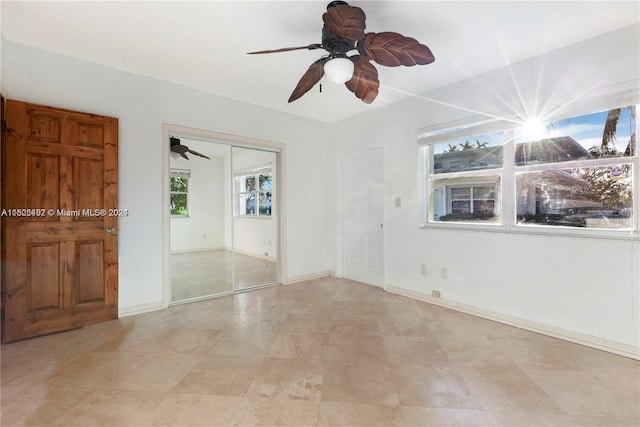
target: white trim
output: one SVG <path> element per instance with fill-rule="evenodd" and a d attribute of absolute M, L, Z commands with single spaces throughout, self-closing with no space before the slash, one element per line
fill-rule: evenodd
<path fill-rule="evenodd" d="M 400 288 L 392 285 L 388 285 L 385 291 L 399 295 L 419 300 L 425 302 L 501 323 L 571 342 L 605 351 L 637 360 L 640 360 L 640 348 L 630 345 L 549 325 L 488 310 L 441 298 L 436 298 L 423 293 Z"/>
<path fill-rule="evenodd" d="M 292 277 L 288 278 L 281 283 L 288 285 L 301 282 L 323 278 L 328 277 L 336 277 L 334 272 L 329 270 L 327 271 L 310 274 Z"/>
<path fill-rule="evenodd" d="M 157 302 L 122 308 L 119 307 L 118 318 L 121 318 L 141 314 L 165 309 L 169 306 L 165 306 L 161 300 Z"/>

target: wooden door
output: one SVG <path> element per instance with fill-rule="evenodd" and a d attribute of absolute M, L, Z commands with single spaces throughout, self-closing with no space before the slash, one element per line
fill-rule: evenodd
<path fill-rule="evenodd" d="M 2 156 L 2 219 L 3 303 L 2 340 L 6 342 L 52 333 L 117 318 L 118 263 L 117 248 L 118 217 L 124 213 L 117 210 L 117 159 L 118 119 L 10 100 L 6 100 L 5 111 L 6 128 Z"/>
<path fill-rule="evenodd" d="M 383 175 L 383 154 L 382 149 L 371 149 L 342 155 L 343 245 L 343 277 L 377 286 L 384 286 L 384 236 L 383 223 L 384 211 L 383 200 L 384 196 Z"/>

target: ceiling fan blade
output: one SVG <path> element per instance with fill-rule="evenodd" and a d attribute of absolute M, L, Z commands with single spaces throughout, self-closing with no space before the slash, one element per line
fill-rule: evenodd
<path fill-rule="evenodd" d="M 311 64 L 311 65 L 299 81 L 288 101 L 290 103 L 298 99 L 310 90 L 324 75 L 324 64 L 327 60 L 327 58 L 321 58 Z"/>
<path fill-rule="evenodd" d="M 378 95 L 379 85 L 378 73 L 374 65 L 369 62 L 367 58 L 359 55 L 355 55 L 350 58 L 354 63 L 354 71 L 352 79 L 345 83 L 346 87 L 355 94 L 357 98 L 368 104 L 372 103 Z"/>
<path fill-rule="evenodd" d="M 186 158 L 184 159 L 188 160 L 190 159 L 186 156 L 185 152 L 181 152 L 179 153 L 181 157 Z"/>
<path fill-rule="evenodd" d="M 425 65 L 433 62 L 435 58 L 430 49 L 413 38 L 407 37 L 395 32 L 383 32 L 379 33 L 367 33 L 364 37 L 363 46 L 358 46 L 359 51 L 381 65 L 393 67 L 402 65 L 406 66 L 421 65 Z"/>
<path fill-rule="evenodd" d="M 265 50 L 261 51 L 249 52 L 246 54 L 265 54 L 283 52 L 298 50 L 305 50 L 303 49 L 312 50 L 322 48 L 321 44 L 311 44 L 306 46 L 292 47 L 288 47 L 279 49 L 271 50 Z"/>
<path fill-rule="evenodd" d="M 358 41 L 364 37 L 364 33 L 366 16 L 363 10 L 358 7 L 345 5 L 338 5 L 336 6 L 328 7 L 327 11 L 323 15 L 323 21 L 327 30 L 340 38 L 352 41 Z"/>
<path fill-rule="evenodd" d="M 208 159 L 210 159 L 209 157 L 193 150 L 189 149 L 187 149 L 187 152 L 195 155 L 198 156 Z"/>

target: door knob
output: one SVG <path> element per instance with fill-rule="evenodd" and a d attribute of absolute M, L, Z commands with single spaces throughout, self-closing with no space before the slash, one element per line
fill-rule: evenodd
<path fill-rule="evenodd" d="M 110 234 L 114 234 L 115 232 L 115 228 L 113 227 L 107 227 L 106 230 L 107 233 Z"/>

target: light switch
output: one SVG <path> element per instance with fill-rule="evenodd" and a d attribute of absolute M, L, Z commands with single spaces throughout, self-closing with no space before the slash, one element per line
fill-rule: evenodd
<path fill-rule="evenodd" d="M 399 197 L 395 197 L 395 207 L 401 207 L 401 198 Z"/>

